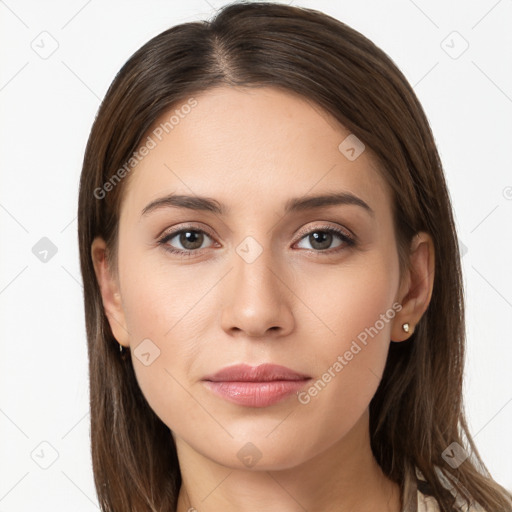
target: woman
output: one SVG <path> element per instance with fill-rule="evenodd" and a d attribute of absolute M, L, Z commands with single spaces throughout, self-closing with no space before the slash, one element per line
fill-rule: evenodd
<path fill-rule="evenodd" d="M 99 110 L 86 148 L 79 196 L 79 237 L 90 364 L 91 434 L 94 476 L 101 508 L 106 511 L 380 510 L 385 511 L 512 510 L 510 493 L 493 481 L 478 454 L 463 415 L 464 308 L 459 254 L 450 201 L 440 161 L 426 117 L 408 82 L 388 57 L 360 33 L 318 11 L 268 3 L 239 3 L 225 6 L 211 22 L 184 23 L 162 33 L 140 48 L 119 71 Z"/>

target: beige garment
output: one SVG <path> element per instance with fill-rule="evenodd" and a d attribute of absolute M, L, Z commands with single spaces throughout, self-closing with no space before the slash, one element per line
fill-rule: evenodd
<path fill-rule="evenodd" d="M 403 496 L 403 505 L 402 512 L 441 512 L 436 498 L 431 494 L 430 488 L 419 468 L 415 468 L 416 474 L 416 479 L 412 478 L 406 478 Z M 463 512 L 486 512 L 477 502 L 468 507 L 463 499 L 456 493 L 454 488 L 449 481 L 438 468 L 434 468 L 439 478 L 444 487 L 451 490 L 452 494 L 455 498 L 454 503 L 454 511 Z"/>

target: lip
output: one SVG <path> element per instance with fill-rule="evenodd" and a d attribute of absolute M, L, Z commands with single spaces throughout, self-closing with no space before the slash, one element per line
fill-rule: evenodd
<path fill-rule="evenodd" d="M 291 394 L 300 390 L 312 377 L 283 366 L 272 364 L 264 364 L 254 367 L 243 364 L 227 367 L 212 375 L 206 377 L 202 380 L 210 390 L 227 400 L 237 404 L 252 407 L 265 407 L 277 403 Z"/>

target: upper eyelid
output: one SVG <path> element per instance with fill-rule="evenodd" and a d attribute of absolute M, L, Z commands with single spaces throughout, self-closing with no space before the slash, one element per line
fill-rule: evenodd
<path fill-rule="evenodd" d="M 315 231 L 332 231 L 339 235 L 338 231 L 341 231 L 341 233 L 352 240 L 355 240 L 355 235 L 352 234 L 351 231 L 346 228 L 339 226 L 335 227 L 331 225 L 325 224 L 320 226 L 301 229 L 298 234 L 298 240 L 302 239 L 305 236 Z"/>
<path fill-rule="evenodd" d="M 186 225 L 176 229 L 172 229 L 168 231 L 164 230 L 161 234 L 157 236 L 158 241 L 168 237 L 173 237 L 179 234 L 184 231 L 188 230 L 193 231 L 203 232 L 209 236 L 214 239 L 216 238 L 208 229 L 201 227 L 190 225 Z"/>

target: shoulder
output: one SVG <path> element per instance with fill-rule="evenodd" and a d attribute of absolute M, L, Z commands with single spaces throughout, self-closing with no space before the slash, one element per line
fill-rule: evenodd
<path fill-rule="evenodd" d="M 440 512 L 440 508 L 429 483 L 425 479 L 419 468 L 415 468 L 416 472 L 417 494 L 417 512 Z M 456 490 L 443 473 L 436 467 L 436 472 L 443 486 L 451 492 L 454 497 L 453 510 L 455 512 L 486 512 L 478 503 L 474 503 L 468 506 L 464 500 L 457 494 Z"/>

